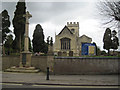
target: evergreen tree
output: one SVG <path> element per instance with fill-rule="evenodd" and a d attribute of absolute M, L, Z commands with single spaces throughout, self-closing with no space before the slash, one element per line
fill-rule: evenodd
<path fill-rule="evenodd" d="M 36 52 L 40 53 L 38 52 L 46 53 L 45 49 L 46 51 L 46 44 L 44 40 L 44 35 L 43 30 L 40 24 L 37 24 L 33 34 L 33 41 L 32 39 L 33 46 L 33 50 L 34 54 Z"/>
<path fill-rule="evenodd" d="M 2 28 L 2 41 L 3 51 L 3 55 L 5 55 L 4 44 L 5 41 L 7 37 L 7 34 L 10 33 L 10 28 L 9 30 L 10 24 L 9 16 L 7 10 L 3 10 L 5 11 L 2 11 L 1 15 L 0 16 L 1 16 L 2 24 L 0 27 L 1 30 Z"/>
<path fill-rule="evenodd" d="M 104 44 L 103 48 L 107 50 L 108 50 L 108 54 L 109 56 L 109 51 L 111 48 L 112 41 L 111 40 L 111 30 L 108 28 L 107 28 L 104 34 L 103 40 Z"/>
<path fill-rule="evenodd" d="M 23 42 L 25 30 L 25 17 L 22 16 L 26 13 L 26 9 L 25 2 L 21 2 L 21 0 L 19 0 L 19 1 L 16 6 L 16 9 L 14 13 L 15 14 L 12 22 L 13 22 L 14 31 L 15 37 L 15 41 L 14 39 L 13 45 L 17 47 L 14 47 L 14 50 L 15 48 L 17 52 L 20 51 L 21 51 L 22 47 L 21 47 Z"/>
<path fill-rule="evenodd" d="M 45 41 L 43 51 L 46 55 L 48 51 L 48 45 Z"/>
<path fill-rule="evenodd" d="M 48 36 L 47 38 L 47 42 L 48 46 L 50 41 L 49 40 L 49 38 L 51 36 Z"/>
<path fill-rule="evenodd" d="M 116 35 L 117 33 L 114 29 L 112 32 L 112 44 L 111 48 L 115 50 L 116 49 L 118 49 L 119 43 L 118 37 Z"/>
<path fill-rule="evenodd" d="M 5 49 L 7 54 L 9 55 L 12 51 L 13 50 L 12 47 L 13 40 L 13 36 L 11 35 L 12 34 L 8 35 L 6 40 L 5 43 Z"/>
<path fill-rule="evenodd" d="M 98 54 L 98 48 L 95 42 L 92 43 L 95 45 L 95 49 L 96 51 L 95 50 L 97 56 Z"/>
<path fill-rule="evenodd" d="M 51 36 L 50 45 L 53 46 L 53 38 Z"/>
<path fill-rule="evenodd" d="M 32 49 L 30 37 L 29 39 L 29 51 L 32 52 Z"/>
<path fill-rule="evenodd" d="M 2 44 L 4 42 L 7 36 L 7 35 L 10 31 L 9 26 L 10 28 L 10 23 L 9 16 L 7 10 L 4 10 L 2 13 Z"/>

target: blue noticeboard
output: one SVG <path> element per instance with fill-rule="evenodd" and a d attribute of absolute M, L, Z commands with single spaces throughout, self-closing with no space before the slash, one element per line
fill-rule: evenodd
<path fill-rule="evenodd" d="M 92 46 L 93 47 L 92 50 L 94 50 L 91 52 L 95 55 L 95 44 L 91 43 L 82 43 L 82 49 L 81 47 L 82 51 L 81 54 L 84 55 L 90 55 L 91 50 L 90 52 L 89 49 L 90 51 Z"/>

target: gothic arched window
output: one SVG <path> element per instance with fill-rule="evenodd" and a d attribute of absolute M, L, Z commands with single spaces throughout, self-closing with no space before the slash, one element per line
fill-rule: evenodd
<path fill-rule="evenodd" d="M 61 41 L 61 50 L 70 50 L 70 39 L 68 38 L 63 38 L 59 41 Z"/>

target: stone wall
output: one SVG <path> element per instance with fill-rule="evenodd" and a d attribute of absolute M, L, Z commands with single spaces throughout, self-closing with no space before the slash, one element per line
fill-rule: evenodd
<path fill-rule="evenodd" d="M 45 70 L 46 72 L 47 64 L 47 57 L 45 56 L 32 56 L 31 59 L 31 66 L 33 66 L 39 69 L 44 72 Z M 19 66 L 20 58 L 20 56 L 3 56 L 2 59 L 2 70 L 4 70 L 13 66 Z"/>
<path fill-rule="evenodd" d="M 19 66 L 20 58 L 20 56 L 3 56 L 2 59 L 2 70 L 4 70 L 13 66 Z"/>
<path fill-rule="evenodd" d="M 71 57 L 56 57 L 54 61 L 55 65 L 54 63 L 54 74 L 118 74 L 118 68 L 119 68 L 120 71 L 120 68 L 118 67 L 120 62 L 118 59 L 120 59 L 120 58 L 87 58 Z M 117 62 L 119 61 L 119 63 Z"/>
<path fill-rule="evenodd" d="M 54 57 L 53 59 L 53 56 L 32 56 L 32 62 L 31 60 L 32 66 L 33 66 L 39 69 L 44 72 L 46 71 L 47 66 L 49 66 L 51 74 L 118 74 L 118 70 L 120 70 L 120 58 L 91 58 L 72 57 Z M 20 58 L 19 56 L 6 56 L 2 57 L 2 70 L 4 70 L 10 67 L 15 66 L 19 66 L 19 62 Z M 120 74 L 120 71 L 119 72 Z"/>
<path fill-rule="evenodd" d="M 33 56 L 31 59 L 31 64 L 32 66 L 37 68 L 44 72 L 45 70 L 46 72 L 47 64 L 47 56 Z"/>

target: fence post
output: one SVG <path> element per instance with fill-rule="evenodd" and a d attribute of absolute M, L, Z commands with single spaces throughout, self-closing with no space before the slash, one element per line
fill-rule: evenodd
<path fill-rule="evenodd" d="M 49 67 L 47 67 L 47 75 L 46 80 L 49 80 Z"/>

